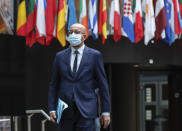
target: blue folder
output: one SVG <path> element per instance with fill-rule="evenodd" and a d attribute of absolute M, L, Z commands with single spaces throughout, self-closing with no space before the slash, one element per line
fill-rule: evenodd
<path fill-rule="evenodd" d="M 68 104 L 67 104 L 62 100 L 59 98 L 58 97 L 57 111 L 57 124 L 59 124 L 61 119 L 62 113 L 67 107 L 68 109 Z"/>

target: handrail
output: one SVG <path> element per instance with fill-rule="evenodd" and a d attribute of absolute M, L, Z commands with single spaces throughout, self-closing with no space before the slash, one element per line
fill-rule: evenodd
<path fill-rule="evenodd" d="M 26 110 L 26 114 L 41 114 L 49 120 L 50 120 L 49 114 L 48 116 L 44 111 L 45 110 L 39 109 L 41 110 Z"/>
<path fill-rule="evenodd" d="M 26 114 L 31 114 L 29 115 L 28 116 L 27 122 L 28 126 L 28 131 L 31 131 L 31 117 L 35 114 L 41 114 L 47 119 L 42 120 L 41 125 L 41 131 L 45 131 L 45 122 L 48 120 L 50 120 L 50 117 L 41 109 L 39 110 L 26 110 Z"/>
<path fill-rule="evenodd" d="M 10 119 L 0 119 L 0 122 L 3 122 L 10 121 Z"/>

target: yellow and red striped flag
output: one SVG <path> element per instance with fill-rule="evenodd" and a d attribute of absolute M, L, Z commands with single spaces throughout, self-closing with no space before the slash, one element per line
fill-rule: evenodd
<path fill-rule="evenodd" d="M 25 0 L 20 0 L 18 6 L 17 22 L 17 32 L 16 30 L 17 35 L 24 36 L 26 36 L 26 23 L 27 19 L 26 14 L 26 4 Z"/>
<path fill-rule="evenodd" d="M 99 28 L 98 29 L 100 34 L 102 34 L 102 42 L 104 45 L 106 38 L 107 40 L 107 22 L 106 24 L 107 20 L 107 13 L 106 0 L 100 0 L 99 15 Z"/>
<path fill-rule="evenodd" d="M 66 8 L 65 0 L 59 0 L 58 13 L 57 29 L 57 38 L 63 47 L 66 45 L 66 38 L 65 29 L 66 21 L 65 23 Z"/>

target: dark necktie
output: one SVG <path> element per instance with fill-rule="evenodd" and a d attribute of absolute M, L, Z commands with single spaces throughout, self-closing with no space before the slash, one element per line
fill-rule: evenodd
<path fill-rule="evenodd" d="M 76 54 L 74 61 L 73 68 L 73 73 L 76 73 L 77 69 L 77 65 L 78 53 L 79 53 L 76 49 L 74 53 L 75 54 Z"/>

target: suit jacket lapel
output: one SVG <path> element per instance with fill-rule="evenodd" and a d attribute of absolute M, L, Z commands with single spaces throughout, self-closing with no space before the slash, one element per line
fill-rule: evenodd
<path fill-rule="evenodd" d="M 89 47 L 85 46 L 82 56 L 82 58 L 80 64 L 78 68 L 78 70 L 76 74 L 76 79 L 80 73 L 81 70 L 84 64 L 87 59 L 88 53 L 88 48 Z"/>
<path fill-rule="evenodd" d="M 71 66 L 70 66 L 71 52 L 71 48 L 67 48 L 69 49 L 65 52 L 65 56 L 66 64 L 68 68 L 68 72 L 71 76 L 72 75 Z"/>

